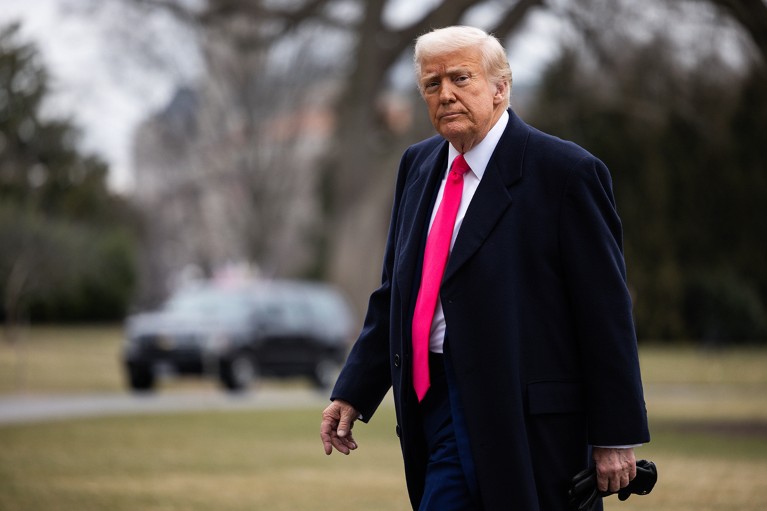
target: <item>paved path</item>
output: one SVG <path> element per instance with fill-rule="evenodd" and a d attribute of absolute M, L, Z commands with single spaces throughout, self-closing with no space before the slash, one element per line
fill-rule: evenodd
<path fill-rule="evenodd" d="M 64 395 L 17 395 L 0 397 L 0 424 L 34 422 L 72 418 L 143 413 L 159 413 L 183 411 L 315 408 L 320 412 L 328 402 L 326 394 L 307 389 L 264 388 L 239 395 L 229 394 L 216 389 L 204 390 L 159 392 L 146 395 L 123 393 Z"/>

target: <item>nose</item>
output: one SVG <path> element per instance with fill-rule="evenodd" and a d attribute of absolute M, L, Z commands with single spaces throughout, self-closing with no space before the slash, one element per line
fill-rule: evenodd
<path fill-rule="evenodd" d="M 449 80 L 445 80 L 441 83 L 439 97 L 441 103 L 449 103 L 455 101 L 455 96 L 453 92 L 453 82 Z"/>

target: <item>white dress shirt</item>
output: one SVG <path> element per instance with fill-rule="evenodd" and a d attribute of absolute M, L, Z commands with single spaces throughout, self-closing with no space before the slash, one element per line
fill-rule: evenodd
<path fill-rule="evenodd" d="M 481 142 L 463 155 L 471 170 L 465 174 L 461 200 L 457 214 L 451 241 L 451 251 L 470 203 L 477 189 L 492 155 L 508 123 L 509 117 L 508 111 L 504 111 L 502 115 Z M 445 320 L 441 301 L 438 299 L 430 333 L 430 344 L 429 348 L 431 352 L 442 353 L 445 333 Z M 443 195 L 449 168 L 455 158 L 459 155 L 459 151 L 449 144 L 447 164 L 432 213 L 429 228 L 430 230 L 433 223 Z"/>

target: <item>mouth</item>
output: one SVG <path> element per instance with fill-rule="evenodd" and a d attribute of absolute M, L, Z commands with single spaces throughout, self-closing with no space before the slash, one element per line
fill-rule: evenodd
<path fill-rule="evenodd" d="M 440 115 L 439 119 L 442 120 L 448 120 L 446 121 L 452 120 L 462 115 L 464 115 L 463 112 L 447 112 L 449 113 L 444 113 Z"/>

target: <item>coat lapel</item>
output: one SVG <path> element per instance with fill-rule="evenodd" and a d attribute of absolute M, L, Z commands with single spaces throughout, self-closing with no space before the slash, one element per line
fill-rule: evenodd
<path fill-rule="evenodd" d="M 399 224 L 401 231 L 398 236 L 399 244 L 397 267 L 397 277 L 405 311 L 411 311 L 415 293 L 410 292 L 418 288 L 420 277 L 416 274 L 420 271 L 422 264 L 422 258 L 426 232 L 434 200 L 442 175 L 442 171 L 446 168 L 447 148 L 447 141 L 440 144 L 424 159 L 422 164 L 413 170 L 414 179 L 407 187 L 403 196 L 403 205 L 400 212 Z"/>
<path fill-rule="evenodd" d="M 468 259 L 480 248 L 492 231 L 498 221 L 512 202 L 508 189 L 522 177 L 522 165 L 525 146 L 529 133 L 529 127 L 509 109 L 509 122 L 490 160 L 477 190 L 468 208 L 446 267 L 443 282 L 451 278 Z"/>

